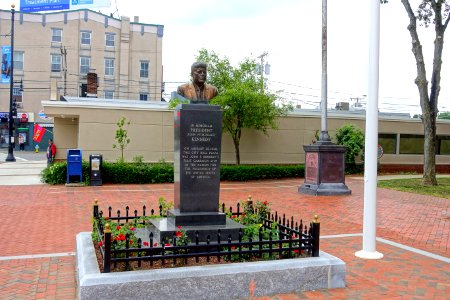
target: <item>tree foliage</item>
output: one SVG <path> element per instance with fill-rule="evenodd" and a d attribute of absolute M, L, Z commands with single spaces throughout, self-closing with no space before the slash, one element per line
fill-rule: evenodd
<path fill-rule="evenodd" d="M 439 113 L 438 118 L 441 119 L 446 119 L 450 120 L 450 111 L 445 112 Z"/>
<path fill-rule="evenodd" d="M 118 161 L 124 162 L 124 149 L 127 147 L 131 140 L 128 137 L 128 126 L 130 125 L 130 121 L 127 121 L 125 117 L 123 117 L 116 123 L 117 127 L 115 134 L 115 138 L 117 142 L 117 144 L 113 143 L 113 148 L 119 148 L 121 152 L 121 157 Z"/>
<path fill-rule="evenodd" d="M 346 164 L 355 164 L 357 157 L 361 154 L 363 149 L 364 149 L 364 145 L 365 139 L 363 131 L 354 124 L 346 124 L 337 130 L 335 137 L 337 145 L 342 145 L 346 147 L 345 160 Z"/>
<path fill-rule="evenodd" d="M 442 57 L 444 42 L 444 35 L 450 21 L 450 0 L 422 0 L 418 1 L 418 6 L 416 10 L 411 7 L 410 0 L 401 0 L 409 19 L 409 23 L 407 27 L 410 34 L 412 46 L 412 50 L 416 63 L 417 76 L 415 82 L 418 88 L 422 113 L 422 121 L 424 128 L 424 162 L 423 185 L 437 185 L 436 174 L 436 146 L 437 142 L 436 129 L 436 121 L 438 114 L 438 100 L 441 87 L 441 79 Z M 428 86 L 429 82 L 426 75 L 425 61 L 419 36 L 417 30 L 417 25 L 418 21 L 420 25 L 427 27 L 433 27 L 435 33 L 433 57 L 433 63 L 431 71 L 431 84 L 430 89 Z M 381 0 L 382 3 L 386 3 L 386 0 Z"/>
<path fill-rule="evenodd" d="M 255 74 L 256 61 L 252 59 L 246 58 L 236 67 L 232 66 L 228 58 L 220 56 L 214 52 L 210 52 L 205 49 L 201 49 L 196 59 L 207 63 L 208 67 L 208 82 L 218 88 L 219 94 L 210 103 L 218 105 L 223 109 L 223 127 L 232 137 L 235 149 L 236 160 L 236 164 L 240 165 L 240 143 L 243 128 L 255 129 L 268 135 L 268 129 L 277 129 L 277 117 L 285 115 L 293 107 L 285 105 L 279 106 L 275 103 L 277 98 L 275 94 L 268 92 L 264 79 Z"/>

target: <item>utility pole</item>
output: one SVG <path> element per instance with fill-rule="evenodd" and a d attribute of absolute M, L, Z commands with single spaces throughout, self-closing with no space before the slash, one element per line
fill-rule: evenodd
<path fill-rule="evenodd" d="M 267 50 L 257 57 L 258 58 L 260 59 L 260 67 L 259 72 L 260 70 L 261 83 L 261 87 L 262 85 L 261 91 L 264 92 L 264 59 L 268 54 Z"/>
<path fill-rule="evenodd" d="M 11 6 L 11 40 L 10 59 L 11 63 L 10 72 L 10 91 L 9 124 L 9 135 L 8 154 L 5 160 L 7 162 L 12 162 L 16 161 L 13 151 L 14 151 L 13 146 L 14 141 L 13 130 L 14 123 L 13 112 L 13 88 L 14 82 L 13 78 L 14 72 L 14 24 L 15 6 L 13 3 Z"/>
<path fill-rule="evenodd" d="M 63 68 L 64 78 L 64 96 L 66 96 L 67 92 L 67 51 L 65 46 L 61 46 L 61 54 L 63 58 L 63 62 L 64 64 Z"/>

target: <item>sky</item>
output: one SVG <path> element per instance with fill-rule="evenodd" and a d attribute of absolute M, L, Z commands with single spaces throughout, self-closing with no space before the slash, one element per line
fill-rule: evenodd
<path fill-rule="evenodd" d="M 235 66 L 246 57 L 255 58 L 265 52 L 269 53 L 264 60 L 270 64 L 270 75 L 266 75 L 270 88 L 288 101 L 303 108 L 316 108 L 320 103 L 322 72 L 322 0 L 194 0 L 188 1 L 174 0 L 154 1 L 132 0 L 111 0 L 111 7 L 94 9 L 106 14 L 113 13 L 115 17 L 126 16 L 131 17 L 138 16 L 141 23 L 164 25 L 163 52 L 164 79 L 167 93 L 174 91 L 178 85 L 189 80 L 190 67 L 200 49 L 205 48 L 229 59 Z M 369 0 L 327 1 L 328 41 L 328 108 L 335 107 L 336 102 L 367 103 L 369 46 Z M 411 51 L 411 40 L 407 27 L 409 20 L 403 6 L 399 0 L 392 0 L 387 4 L 381 6 L 379 105 L 380 112 L 421 113 L 417 87 L 414 83 L 416 73 L 415 60 Z M 441 88 L 439 103 L 439 111 L 450 111 L 450 47 L 448 41 L 444 46 Z M 432 61 L 434 29 L 419 27 L 419 35 L 424 51 L 428 80 L 430 80 Z M 0 8 L 9 9 L 11 3 L 20 1 L 0 0 Z M 417 0 L 410 0 L 413 8 L 417 8 Z M 445 38 L 450 39 L 448 29 Z"/>

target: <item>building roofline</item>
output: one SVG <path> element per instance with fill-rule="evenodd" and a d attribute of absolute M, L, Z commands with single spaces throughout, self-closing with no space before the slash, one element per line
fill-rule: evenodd
<path fill-rule="evenodd" d="M 81 8 L 79 9 L 69 10 L 65 10 L 50 12 L 24 12 L 17 10 L 14 12 L 17 14 L 39 15 L 52 15 L 68 13 L 73 12 L 87 11 L 112 19 L 119 21 L 121 21 L 121 19 L 120 18 L 116 18 L 109 15 L 98 12 L 90 9 L 85 8 Z M 164 27 L 164 25 L 160 24 L 156 24 L 137 22 L 131 22 L 130 20 L 130 24 L 134 24 L 148 26 L 153 26 L 157 27 L 161 26 Z M 11 12 L 11 10 L 0 9 L 0 12 Z"/>

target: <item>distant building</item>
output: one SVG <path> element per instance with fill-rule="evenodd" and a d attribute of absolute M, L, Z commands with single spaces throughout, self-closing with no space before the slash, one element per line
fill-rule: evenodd
<path fill-rule="evenodd" d="M 160 101 L 163 88 L 162 59 L 162 42 L 164 25 L 141 24 L 136 16 L 133 23 L 128 16 L 119 19 L 86 9 L 51 13 L 26 13 L 16 12 L 15 17 L 14 52 L 14 75 L 15 89 L 19 90 L 20 81 L 23 82 L 23 95 L 18 111 L 27 115 L 26 122 L 17 121 L 16 139 L 19 132 L 26 133 L 26 146 L 28 150 L 34 147 L 31 138 L 34 123 L 42 123 L 51 127 L 52 119 L 46 118 L 42 111 L 41 100 L 59 100 L 62 95 L 72 96 L 95 95 L 87 92 L 87 73 L 97 73 L 97 89 L 96 94 L 99 98 L 116 99 L 129 99 L 147 101 Z M 8 145 L 1 143 L 3 134 L 7 134 L 7 117 L 9 110 L 9 84 L 0 84 L 0 147 Z M 11 12 L 7 10 L 0 10 L 0 47 L 10 46 L 10 36 L 11 22 Z"/>

